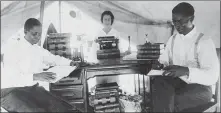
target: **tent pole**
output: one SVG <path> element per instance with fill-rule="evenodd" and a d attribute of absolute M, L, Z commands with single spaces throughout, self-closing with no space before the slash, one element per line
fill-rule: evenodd
<path fill-rule="evenodd" d="M 43 21 L 44 13 L 44 9 L 45 1 L 41 1 L 40 10 L 40 21 L 43 27 Z M 38 45 L 41 46 L 41 44 L 42 36 L 41 39 L 39 41 Z"/>
<path fill-rule="evenodd" d="M 59 22 L 60 34 L 61 32 L 61 1 L 59 0 Z"/>

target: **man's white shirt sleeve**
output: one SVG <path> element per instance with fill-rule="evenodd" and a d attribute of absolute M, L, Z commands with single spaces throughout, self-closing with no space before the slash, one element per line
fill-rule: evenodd
<path fill-rule="evenodd" d="M 191 83 L 196 83 L 204 85 L 213 85 L 217 82 L 220 72 L 218 56 L 217 55 L 215 46 L 211 39 L 204 39 L 199 42 L 198 49 L 198 58 L 200 66 L 200 68 L 190 68 L 189 66 L 189 78 L 188 78 Z"/>
<path fill-rule="evenodd" d="M 20 63 L 20 62 L 22 55 L 19 55 L 17 49 L 13 48 L 9 51 L 4 53 L 4 65 L 1 70 L 2 70 L 1 75 L 2 73 L 1 80 L 1 88 L 18 87 L 31 86 L 37 83 L 37 82 L 33 80 L 33 73 L 28 71 L 30 70 L 29 69 Z"/>
<path fill-rule="evenodd" d="M 39 47 L 39 50 L 42 55 L 43 59 L 43 63 L 56 66 L 69 66 L 72 60 L 67 59 L 58 55 L 54 55 L 47 50 L 43 48 Z"/>

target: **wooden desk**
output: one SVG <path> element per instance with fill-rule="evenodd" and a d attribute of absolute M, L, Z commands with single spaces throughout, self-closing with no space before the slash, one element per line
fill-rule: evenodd
<path fill-rule="evenodd" d="M 136 74 L 148 73 L 152 66 L 152 63 L 156 62 L 151 60 L 147 61 L 125 61 L 121 59 L 109 59 L 107 60 L 100 60 L 98 64 L 89 66 L 82 67 L 79 69 L 74 71 L 70 76 L 66 78 L 69 82 L 60 82 L 63 80 L 58 81 L 58 83 L 51 85 L 50 90 L 53 94 L 53 90 L 56 90 L 57 86 L 61 85 L 60 89 L 64 91 L 71 88 L 70 94 L 67 95 L 72 96 L 76 96 L 77 94 L 81 94 L 82 91 L 82 96 L 78 96 L 78 98 L 76 99 L 72 99 L 66 98 L 68 102 L 75 106 L 79 107 L 82 112 L 90 112 L 89 107 L 89 96 L 88 84 L 87 80 L 94 77 L 99 76 L 117 75 Z M 72 77 L 76 77 L 80 79 L 78 81 L 76 85 L 76 79 L 74 84 L 73 82 L 72 82 L 68 79 L 72 79 Z M 144 88 L 145 89 L 145 82 L 143 79 L 143 86 Z M 76 87 L 81 89 L 75 89 Z M 145 91 L 146 90 L 144 90 L 144 96 L 145 95 Z M 72 90 L 76 90 L 77 91 L 72 91 Z M 145 96 L 144 97 L 144 101 L 145 100 Z"/>
<path fill-rule="evenodd" d="M 84 89 L 85 111 L 88 112 L 89 112 L 88 107 L 89 103 L 88 94 L 88 85 L 87 80 L 89 80 L 89 79 L 97 76 L 120 75 L 135 74 L 139 74 L 148 73 L 150 70 L 152 66 L 152 65 L 155 61 L 150 60 L 148 61 L 126 61 L 119 59 L 109 59 L 107 60 L 100 60 L 98 64 L 98 65 L 89 66 L 84 68 L 85 74 L 84 79 L 85 77 L 83 84 L 84 82 Z M 145 89 L 145 82 L 143 78 L 143 88 Z M 144 91 L 144 101 L 145 99 L 145 90 Z M 144 74 L 143 77 L 144 79 Z"/>

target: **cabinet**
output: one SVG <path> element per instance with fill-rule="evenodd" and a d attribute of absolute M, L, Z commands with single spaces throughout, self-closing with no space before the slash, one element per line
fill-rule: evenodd
<path fill-rule="evenodd" d="M 83 82 L 84 78 L 84 70 L 82 69 L 76 69 L 78 70 L 74 70 L 69 76 L 62 79 L 55 83 L 51 83 L 50 86 L 50 92 L 55 95 L 63 99 L 69 103 L 70 104 L 77 107 L 81 112 L 84 112 L 84 103 L 85 105 L 84 96 L 84 87 Z M 70 111 L 74 111 L 75 110 L 74 106 L 73 109 Z"/>
<path fill-rule="evenodd" d="M 69 59 L 72 59 L 72 52 L 71 48 L 70 43 L 71 34 L 69 33 L 51 33 L 47 38 L 47 48 L 51 53 L 55 55 L 59 55 Z"/>

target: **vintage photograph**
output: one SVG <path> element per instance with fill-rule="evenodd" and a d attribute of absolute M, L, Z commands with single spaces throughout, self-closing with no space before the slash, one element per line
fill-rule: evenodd
<path fill-rule="evenodd" d="M 103 0 L 89 1 L 1 1 L 1 86 L 1 112 L 9 113 L 14 112 L 18 113 L 23 112 L 71 112 L 82 113 L 87 112 L 91 113 L 102 112 L 119 112 L 123 113 L 130 112 L 146 113 L 159 112 L 211 112 L 216 113 L 220 112 L 220 1 L 107 1 Z"/>

